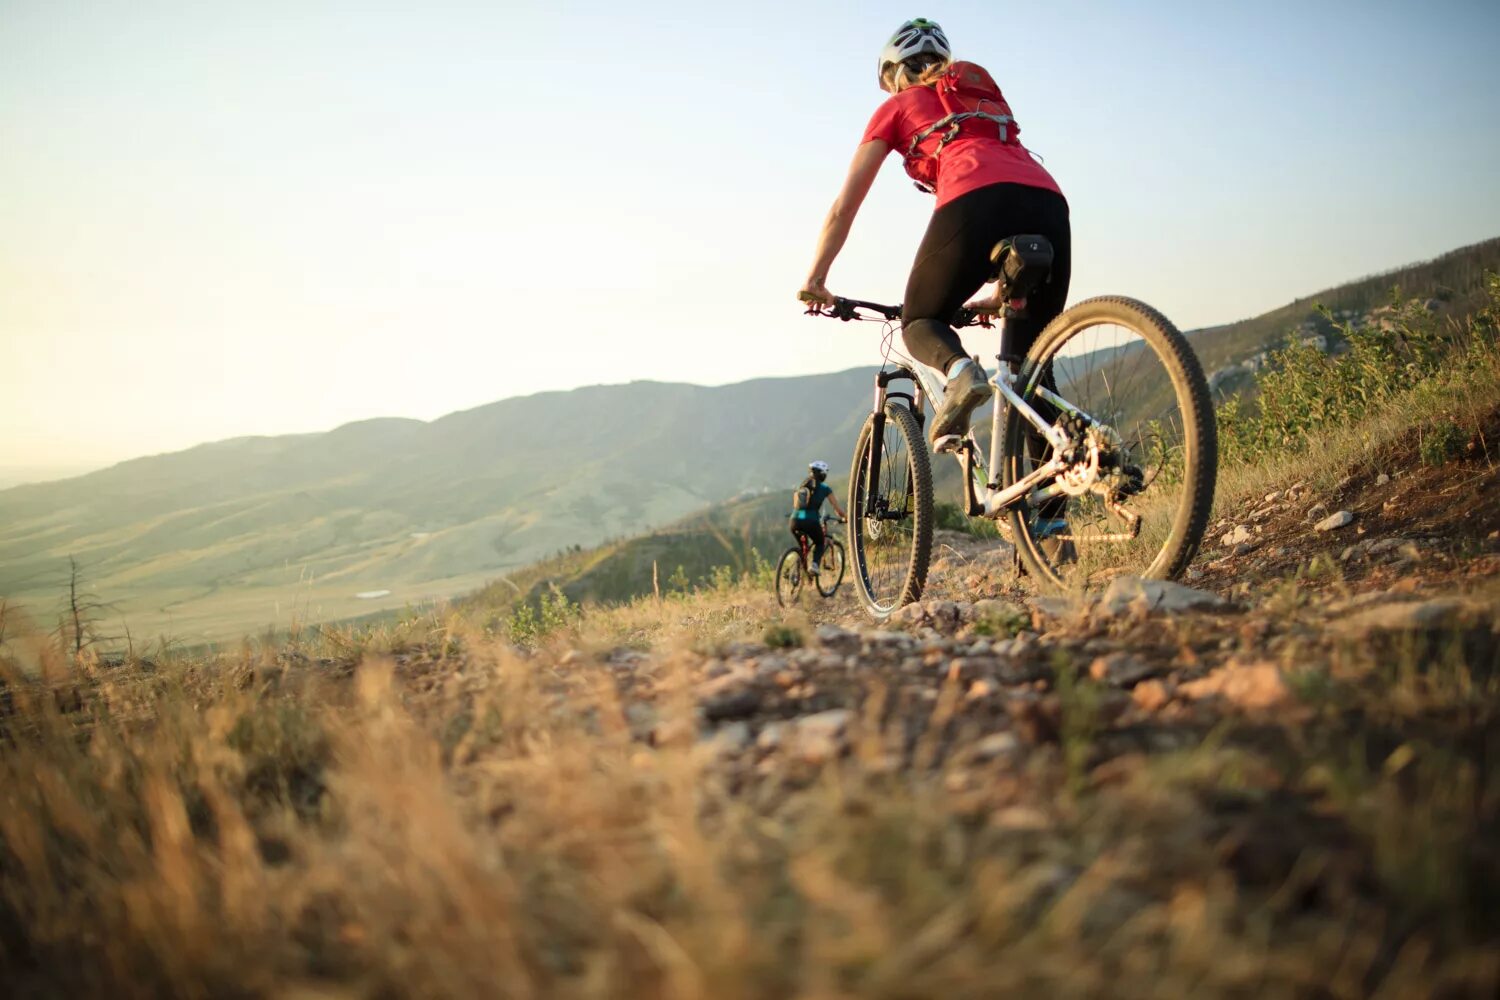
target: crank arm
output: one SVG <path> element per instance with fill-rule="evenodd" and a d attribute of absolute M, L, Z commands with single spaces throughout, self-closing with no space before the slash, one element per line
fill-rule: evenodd
<path fill-rule="evenodd" d="M 1128 533 L 1124 540 L 1131 540 L 1138 537 L 1143 519 L 1140 515 L 1130 510 L 1111 496 L 1109 491 L 1101 494 L 1105 508 L 1126 522 Z"/>

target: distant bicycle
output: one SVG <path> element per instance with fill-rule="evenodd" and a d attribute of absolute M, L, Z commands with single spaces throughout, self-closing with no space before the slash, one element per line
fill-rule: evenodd
<path fill-rule="evenodd" d="M 810 573 L 808 562 L 809 544 L 807 537 L 798 535 L 798 545 L 787 548 L 778 562 L 775 587 L 778 604 L 788 608 L 799 600 L 804 582 L 810 578 L 814 580 L 817 591 L 825 598 L 833 597 L 842 581 L 845 570 L 845 550 L 842 542 L 828 533 L 829 522 L 843 523 L 839 518 L 824 514 L 821 519 L 827 538 L 820 574 Z"/>
<path fill-rule="evenodd" d="M 974 432 L 943 438 L 935 450 L 954 453 L 962 470 L 964 508 L 969 516 L 990 519 L 1014 542 L 1020 564 L 1044 590 L 1087 590 L 1123 573 L 1161 579 L 1178 576 L 1201 544 L 1214 494 L 1217 465 L 1216 425 L 1206 381 L 1192 347 L 1170 321 L 1144 303 L 1119 296 L 1088 299 L 1065 310 L 1042 331 L 1024 359 L 1003 357 L 991 383 L 996 391 L 987 455 Z M 856 586 L 867 609 L 879 619 L 921 596 L 928 571 L 934 522 L 933 475 L 922 430 L 927 402 L 941 404 L 944 384 L 938 373 L 897 352 L 892 346 L 902 307 L 839 298 L 830 306 L 811 306 L 807 312 L 839 319 L 884 321 L 884 367 L 876 377 L 875 404 L 855 444 L 848 502 Z M 990 257 L 1006 308 L 998 314 L 1003 338 L 1004 320 L 1024 310 L 1026 297 L 1049 273 L 1053 248 L 1042 236 L 1018 236 L 998 243 Z M 952 325 L 991 327 L 994 314 L 962 308 Z M 896 381 L 910 382 L 910 390 L 887 388 Z"/>

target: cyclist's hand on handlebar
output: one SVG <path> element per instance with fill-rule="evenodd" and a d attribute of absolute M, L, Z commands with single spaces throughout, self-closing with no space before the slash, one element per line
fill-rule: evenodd
<path fill-rule="evenodd" d="M 964 304 L 963 308 L 972 312 L 981 314 L 986 313 L 998 313 L 1006 305 L 998 299 L 998 293 L 993 293 L 987 296 L 976 298 Z"/>
<path fill-rule="evenodd" d="M 835 298 L 828 290 L 824 279 L 809 278 L 798 293 L 798 300 L 804 303 L 815 306 L 832 306 Z"/>

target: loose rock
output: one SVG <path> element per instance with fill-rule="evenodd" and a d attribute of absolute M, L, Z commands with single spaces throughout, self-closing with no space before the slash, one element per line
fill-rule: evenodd
<path fill-rule="evenodd" d="M 1182 684 L 1177 692 L 1187 699 L 1196 700 L 1212 697 L 1220 697 L 1240 708 L 1248 710 L 1259 710 L 1278 706 L 1292 696 L 1279 668 L 1270 661 L 1244 664 L 1233 663 L 1214 671 L 1204 678 Z"/>
<path fill-rule="evenodd" d="M 1352 512 L 1345 510 L 1340 510 L 1319 521 L 1314 527 L 1315 531 L 1326 532 L 1336 530 L 1352 524 L 1355 518 Z"/>
<path fill-rule="evenodd" d="M 794 741 L 796 753 L 806 762 L 816 764 L 823 763 L 836 757 L 842 752 L 846 739 L 846 732 L 853 713 L 846 709 L 833 709 L 800 718 L 795 722 Z"/>
<path fill-rule="evenodd" d="M 975 742 L 971 751 L 973 759 L 980 762 L 1004 759 L 1009 760 L 1018 757 L 1022 751 L 1020 741 L 1011 732 L 997 732 L 984 737 Z"/>
<path fill-rule="evenodd" d="M 1250 540 L 1252 536 L 1251 530 L 1249 526 L 1241 524 L 1235 527 L 1221 538 L 1221 544 L 1225 547 L 1230 548 Z"/>
<path fill-rule="evenodd" d="M 1176 612 L 1194 610 L 1214 610 L 1226 608 L 1227 602 L 1216 594 L 1167 581 L 1142 579 L 1137 577 L 1116 577 L 1098 602 L 1098 611 L 1107 616 L 1118 616 L 1136 608 L 1149 612 L 1156 611 Z"/>
<path fill-rule="evenodd" d="M 1380 604 L 1363 610 L 1331 624 L 1330 628 L 1347 635 L 1366 635 L 1374 633 L 1405 632 L 1426 632 L 1469 628 L 1484 624 L 1486 617 L 1483 607 L 1460 598 L 1439 598 L 1420 602 L 1393 602 Z"/>
<path fill-rule="evenodd" d="M 1164 683 L 1159 680 L 1147 680 L 1133 687 L 1131 694 L 1132 700 L 1142 711 L 1153 712 L 1157 711 L 1168 703 L 1170 696 Z"/>
<path fill-rule="evenodd" d="M 1146 679 L 1162 672 L 1167 669 L 1164 665 L 1150 663 L 1140 657 L 1124 652 L 1117 652 L 1096 658 L 1089 667 L 1089 676 L 1094 680 L 1113 684 L 1122 687 L 1131 687 Z"/>

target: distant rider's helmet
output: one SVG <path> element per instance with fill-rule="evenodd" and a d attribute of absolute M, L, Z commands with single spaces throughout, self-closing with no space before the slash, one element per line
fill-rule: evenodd
<path fill-rule="evenodd" d="M 886 85 L 885 79 L 888 67 L 928 53 L 944 63 L 951 59 L 951 47 L 942 29 L 936 22 L 923 18 L 916 18 L 903 23 L 886 44 L 878 59 L 878 78 L 883 89 Z"/>
<path fill-rule="evenodd" d="M 816 480 L 822 482 L 826 477 L 829 471 L 829 466 L 827 462 L 821 460 L 817 460 L 809 463 L 809 468 Z"/>

